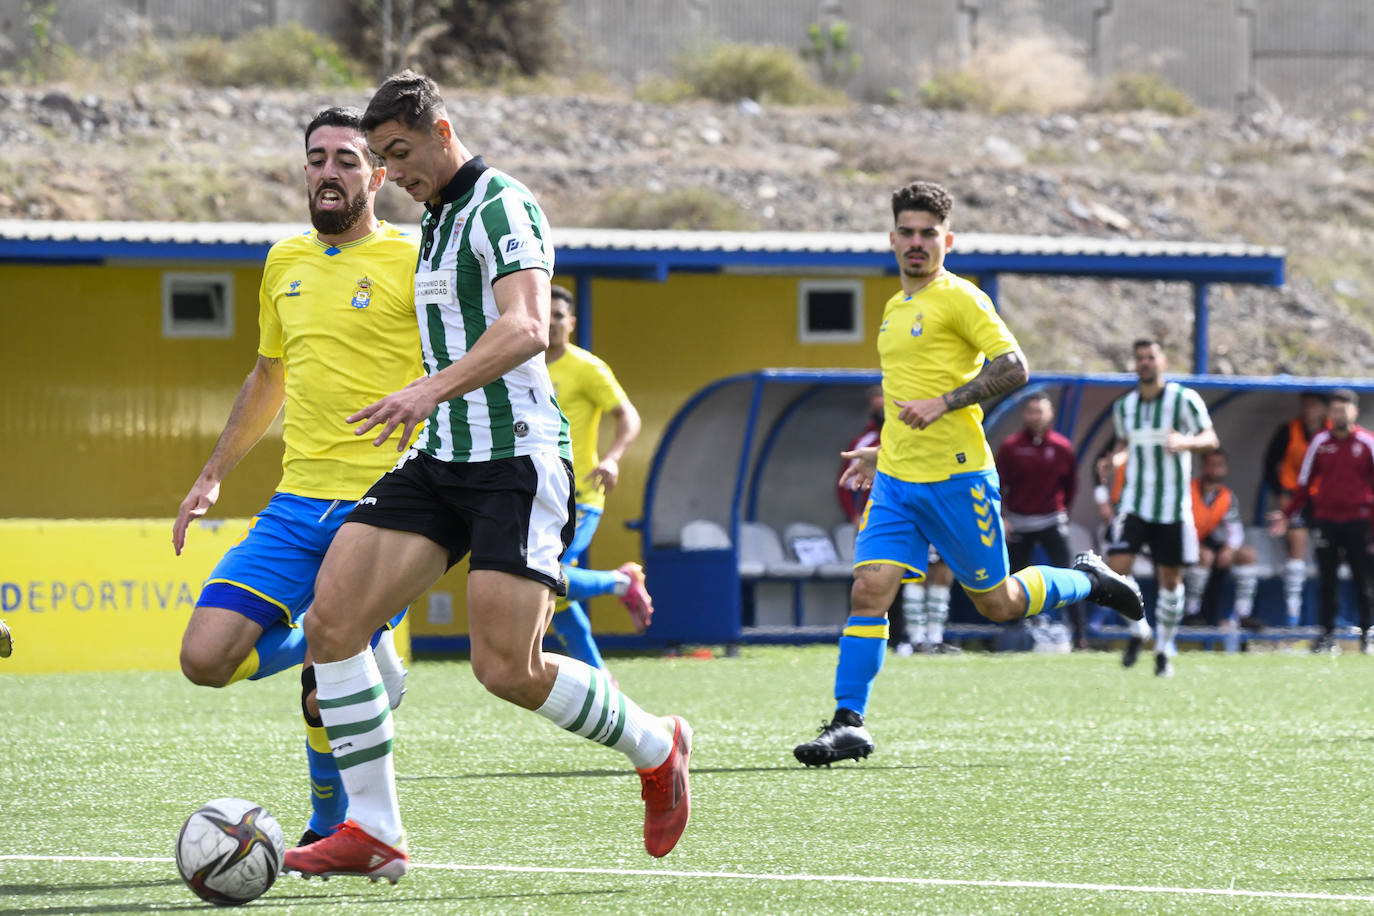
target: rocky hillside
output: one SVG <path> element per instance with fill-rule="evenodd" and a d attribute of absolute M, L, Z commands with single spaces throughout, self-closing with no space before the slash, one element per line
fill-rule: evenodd
<path fill-rule="evenodd" d="M 1213 292 L 1212 356 L 1216 372 L 1367 375 L 1374 363 L 1374 129 L 1367 120 L 1316 121 L 1279 111 L 1240 119 L 1214 112 L 1182 119 L 1146 113 L 1000 117 L 896 107 L 798 108 L 700 102 L 656 106 L 620 98 L 560 95 L 512 97 L 455 93 L 448 98 L 466 144 L 532 186 L 556 225 L 651 225 L 671 218 L 696 228 L 885 231 L 889 190 L 917 176 L 941 180 L 956 194 L 955 230 L 1252 243 L 1286 247 L 1290 282 L 1283 290 L 1217 286 Z M 145 87 L 92 90 L 0 88 L 0 218 L 303 221 L 301 128 L 321 106 L 367 101 L 361 90 L 331 94 Z M 1142 332 L 1163 336 L 1185 369 L 1192 325 L 1190 292 L 1185 285 L 1003 277 L 1001 291 L 1005 311 L 1036 369 L 1113 369 L 1122 367 L 1127 342 Z M 389 220 L 415 221 L 418 206 L 388 185 L 378 207 Z"/>

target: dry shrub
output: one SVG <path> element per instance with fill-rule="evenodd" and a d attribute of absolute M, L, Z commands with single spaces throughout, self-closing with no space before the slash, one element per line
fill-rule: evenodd
<path fill-rule="evenodd" d="M 684 57 L 679 66 L 682 80 L 691 86 L 698 96 L 723 101 L 737 101 L 745 98 L 786 105 L 839 102 L 844 95 L 820 85 L 812 75 L 807 65 L 795 51 L 777 46 L 740 43 L 723 43 Z"/>
<path fill-rule="evenodd" d="M 1042 114 L 1081 108 L 1092 96 L 1092 80 L 1082 60 L 1046 35 L 1025 35 L 980 46 L 962 67 L 939 70 L 919 88 L 921 97 L 928 107 L 980 111 L 996 114 L 1018 112 Z"/>
<path fill-rule="evenodd" d="M 1156 72 L 1118 72 L 1110 78 L 1095 100 L 1095 107 L 1108 111 L 1152 110 L 1176 116 L 1192 115 L 1196 110 L 1196 105 L 1188 95 L 1173 85 L 1166 77 Z"/>

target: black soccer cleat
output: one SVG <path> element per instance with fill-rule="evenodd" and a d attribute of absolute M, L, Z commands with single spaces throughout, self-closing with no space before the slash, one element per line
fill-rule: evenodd
<path fill-rule="evenodd" d="M 817 738 L 799 745 L 794 750 L 795 758 L 807 767 L 829 766 L 836 761 L 866 758 L 874 749 L 874 744 L 863 723 L 863 717 L 850 709 L 838 709 L 831 722 L 822 725 Z"/>
<path fill-rule="evenodd" d="M 1143 599 L 1139 587 L 1133 580 L 1110 569 L 1094 551 L 1090 550 L 1077 554 L 1071 567 L 1087 575 L 1092 585 L 1088 599 L 1102 606 L 1116 611 L 1128 619 L 1138 621 L 1144 617 Z"/>
<path fill-rule="evenodd" d="M 1137 636 L 1131 636 L 1128 640 L 1127 645 L 1122 656 L 1122 662 L 1123 666 L 1128 668 L 1134 666 L 1138 659 L 1143 644 L 1143 640 Z"/>
<path fill-rule="evenodd" d="M 1172 662 L 1168 654 L 1164 652 L 1157 652 L 1155 655 L 1155 675 L 1158 677 L 1168 678 L 1173 676 L 1174 672 Z"/>

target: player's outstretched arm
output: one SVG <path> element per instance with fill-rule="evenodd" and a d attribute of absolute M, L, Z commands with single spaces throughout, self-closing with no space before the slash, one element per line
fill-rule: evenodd
<path fill-rule="evenodd" d="M 642 423 L 639 412 L 627 398 L 610 411 L 616 423 L 614 438 L 594 469 L 588 474 L 588 478 L 593 486 L 600 486 L 607 494 L 613 490 L 618 481 L 620 459 L 637 437 L 642 427 Z"/>
<path fill-rule="evenodd" d="M 841 488 L 858 491 L 870 489 L 876 473 L 878 446 L 869 446 L 841 452 L 841 456 L 849 462 L 843 471 L 838 483 Z"/>
<path fill-rule="evenodd" d="M 375 446 L 381 446 L 399 426 L 404 430 L 396 449 L 403 452 L 409 446 L 414 433 L 440 403 L 463 395 L 493 381 L 547 349 L 549 330 L 550 298 L 548 273 L 539 269 L 523 269 L 499 278 L 491 287 L 500 317 L 487 327 L 466 354 L 440 372 L 419 380 L 347 417 L 346 422 L 363 424 L 354 431 L 362 436 L 380 425 L 383 429 L 373 440 Z"/>
<path fill-rule="evenodd" d="M 266 432 L 285 401 L 285 373 L 280 359 L 260 356 L 242 385 L 225 426 L 210 457 L 178 510 L 173 529 L 173 547 L 178 556 L 183 550 L 187 530 L 192 519 L 204 516 L 217 500 L 221 481 Z"/>

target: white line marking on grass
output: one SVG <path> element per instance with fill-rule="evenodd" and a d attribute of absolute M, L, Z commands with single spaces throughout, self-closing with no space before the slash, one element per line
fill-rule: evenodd
<path fill-rule="evenodd" d="M 427 863 L 412 862 L 409 867 L 419 870 L 636 877 L 711 879 L 813 883 L 830 882 L 946 887 L 1070 890 L 1184 896 L 1203 896 L 1374 903 L 1374 895 L 1249 890 L 1230 888 L 1195 888 L 1035 881 L 950 879 L 890 876 L 745 873 L 717 871 L 694 871 L 658 869 L 629 869 Z M 175 863 L 172 857 L 41 855 L 2 854 L 0 861 L 138 863 Z"/>

